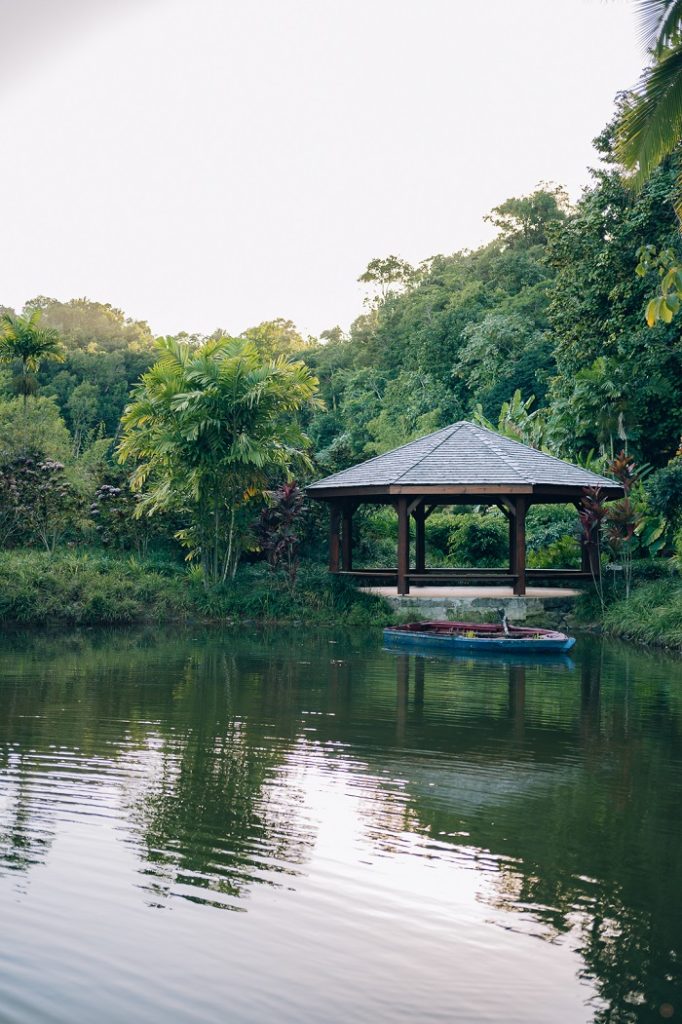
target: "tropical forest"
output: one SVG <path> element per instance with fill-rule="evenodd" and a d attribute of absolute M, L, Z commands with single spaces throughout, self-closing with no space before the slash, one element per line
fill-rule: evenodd
<path fill-rule="evenodd" d="M 287 318 L 257 324 L 237 337 L 219 328 L 212 335 L 154 338 L 148 326 L 104 302 L 36 296 L 19 309 L 2 308 L 0 401 L 2 616 L 18 622 L 129 622 L 153 618 L 350 619 L 373 616 L 376 600 L 326 576 L 326 512 L 304 498 L 304 485 L 461 419 L 472 420 L 558 457 L 628 482 L 627 497 L 602 511 L 602 578 L 586 599 L 586 615 L 645 641 L 682 645 L 682 347 L 677 311 L 682 285 L 680 228 L 680 158 L 674 151 L 659 160 L 639 186 L 624 161 L 622 136 L 629 109 L 623 97 L 621 114 L 596 138 L 592 184 L 573 205 L 559 184 L 541 182 L 532 194 L 507 198 L 487 214 L 496 237 L 476 250 L 434 255 L 415 267 L 393 254 L 373 259 L 358 277 L 365 298 L 348 333 L 333 325 L 318 337 L 303 337 Z M 501 565 L 506 549 L 505 520 L 497 508 L 440 510 L 426 525 L 431 565 Z M 528 562 L 537 568 L 579 565 L 581 521 L 573 508 L 540 506 L 528 513 Z M 389 564 L 395 543 L 394 510 L 369 507 L 358 515 L 358 564 Z"/>

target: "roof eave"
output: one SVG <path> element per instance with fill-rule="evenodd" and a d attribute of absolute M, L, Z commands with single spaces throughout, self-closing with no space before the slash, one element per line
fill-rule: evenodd
<path fill-rule="evenodd" d="M 515 495 L 524 495 L 549 501 L 574 501 L 582 496 L 585 490 L 591 486 L 598 487 L 605 499 L 612 500 L 624 496 L 623 488 L 615 484 L 537 484 L 527 483 L 505 484 L 417 484 L 327 485 L 322 481 L 306 488 L 307 495 L 312 499 L 325 500 L 365 497 L 370 500 L 383 497 L 389 499 L 401 496 L 419 496 L 435 498 L 466 496 L 473 498 Z"/>

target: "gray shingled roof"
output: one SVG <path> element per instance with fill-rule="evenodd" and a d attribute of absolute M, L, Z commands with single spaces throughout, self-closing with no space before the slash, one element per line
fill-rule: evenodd
<path fill-rule="evenodd" d="M 557 485 L 573 487 L 615 487 L 614 481 L 551 456 L 468 421 L 460 421 L 396 449 L 315 482 L 306 489 L 313 492 L 317 489 L 371 486 L 412 485 Z"/>

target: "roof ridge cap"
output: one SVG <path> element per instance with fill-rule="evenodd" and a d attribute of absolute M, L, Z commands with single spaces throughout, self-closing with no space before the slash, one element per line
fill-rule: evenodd
<path fill-rule="evenodd" d="M 477 434 L 482 442 L 495 452 L 496 455 L 513 471 L 517 478 L 524 482 L 528 482 L 514 465 L 510 458 L 503 452 L 498 449 L 486 435 L 490 434 L 494 437 L 498 436 L 494 432 L 473 423 L 468 424 L 475 432 L 482 431 L 482 435 Z M 529 481 L 532 483 L 535 481 Z"/>
<path fill-rule="evenodd" d="M 525 443 L 503 435 L 499 435 L 506 440 L 523 447 L 527 447 L 531 449 L 546 458 L 556 462 L 563 466 L 578 470 L 610 484 L 616 484 L 617 482 L 607 477 L 602 474 L 598 474 L 593 471 L 577 465 L 543 450 L 534 448 L 532 445 L 526 445 Z M 492 430 L 487 433 L 494 433 Z M 479 428 L 485 430 L 488 428 Z"/>
<path fill-rule="evenodd" d="M 408 469 L 398 476 L 394 482 L 399 482 L 406 474 L 411 472 L 428 457 L 430 457 L 442 444 L 451 439 L 452 436 L 465 425 L 466 421 L 459 421 L 454 424 L 451 424 L 447 436 L 419 459 Z M 448 430 L 447 426 L 441 430 Z"/>

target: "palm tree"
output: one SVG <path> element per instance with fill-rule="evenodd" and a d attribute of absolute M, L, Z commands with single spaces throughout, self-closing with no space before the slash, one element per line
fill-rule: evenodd
<path fill-rule="evenodd" d="M 21 360 L 21 373 L 19 379 L 19 389 L 23 396 L 25 409 L 28 395 L 32 392 L 35 376 L 43 360 L 63 361 L 64 357 L 59 334 L 55 328 L 40 328 L 41 310 L 35 310 L 27 316 L 18 316 L 10 312 L 4 312 L 0 318 L 0 362 L 11 363 L 17 360 Z"/>
<path fill-rule="evenodd" d="M 644 71 L 620 120 L 617 137 L 617 152 L 624 166 L 635 172 L 635 182 L 639 185 L 646 181 L 653 171 L 677 146 L 682 136 L 682 0 L 639 0 L 643 41 L 654 60 Z"/>
<path fill-rule="evenodd" d="M 138 514 L 153 514 L 161 509 L 180 508 L 188 517 L 190 526 L 176 535 L 194 557 L 200 558 L 206 584 L 223 582 L 236 571 L 249 500 L 272 485 L 272 478 L 289 472 L 293 465 L 310 464 L 304 450 L 308 443 L 294 415 L 305 404 L 316 402 L 317 380 L 304 364 L 283 356 L 263 363 L 251 341 L 223 337 L 210 340 L 199 348 L 167 338 L 156 342 L 161 354 L 154 366 L 142 377 L 123 416 L 123 437 L 119 449 L 120 461 L 134 460 L 138 463 L 131 480 L 133 488 L 143 493 Z"/>

